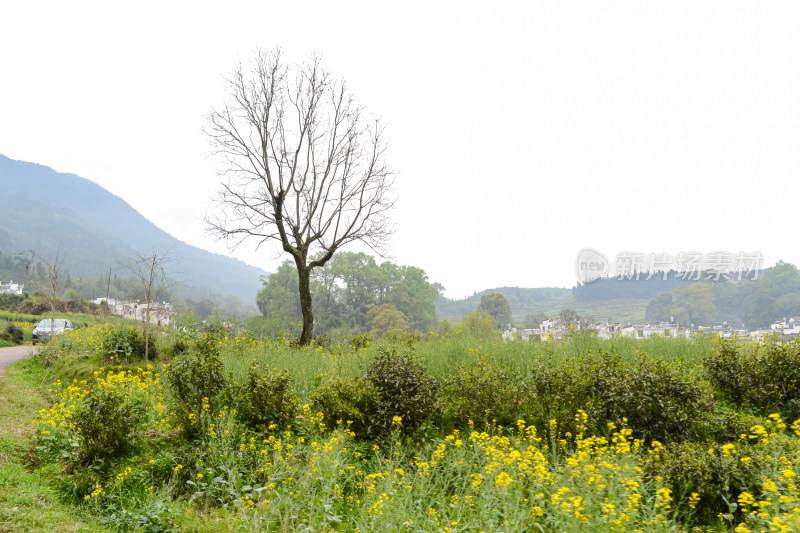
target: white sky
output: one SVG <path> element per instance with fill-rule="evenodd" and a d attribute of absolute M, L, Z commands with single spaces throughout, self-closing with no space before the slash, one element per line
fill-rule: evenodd
<path fill-rule="evenodd" d="M 568 2 L 454 2 L 233 2 L 39 2 L 5 2 L 0 10 L 0 152 L 13 159 L 36 162 L 92 180 L 124 199 L 162 229 L 191 244 L 226 254 L 224 246 L 204 236 L 201 219 L 219 182 L 202 128 L 209 109 L 223 101 L 225 75 L 257 49 L 279 46 L 295 60 L 320 52 L 326 67 L 345 79 L 369 112 L 383 116 L 390 141 L 389 162 L 398 172 L 397 231 L 391 243 L 395 262 L 422 267 L 455 298 L 495 286 L 573 286 L 576 252 L 589 245 L 612 257 L 622 250 L 675 253 L 693 250 L 761 251 L 768 266 L 779 259 L 800 263 L 797 241 L 800 151 L 800 2 L 682 1 Z M 233 255 L 270 271 L 284 258 L 242 247 Z"/>

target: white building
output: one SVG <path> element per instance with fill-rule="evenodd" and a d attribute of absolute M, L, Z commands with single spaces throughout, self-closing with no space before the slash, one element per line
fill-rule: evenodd
<path fill-rule="evenodd" d="M 6 294 L 21 295 L 25 284 L 21 285 L 14 283 L 12 279 L 8 284 L 4 284 L 0 283 L 0 294 Z"/>
<path fill-rule="evenodd" d="M 104 301 L 112 313 L 112 314 L 139 321 L 144 321 L 147 310 L 147 306 L 146 302 L 111 299 L 97 298 L 93 302 L 101 305 Z M 171 322 L 171 317 L 176 314 L 169 302 L 151 302 L 150 306 L 149 321 L 150 323 L 168 326 Z"/>

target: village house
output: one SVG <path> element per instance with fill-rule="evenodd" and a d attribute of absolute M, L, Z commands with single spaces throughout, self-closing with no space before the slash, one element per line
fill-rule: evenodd
<path fill-rule="evenodd" d="M 0 294 L 4 294 L 21 295 L 25 284 L 21 285 L 14 283 L 12 279 L 8 284 L 4 284 L 0 283 Z"/>
<path fill-rule="evenodd" d="M 93 302 L 101 305 L 105 302 L 112 314 L 139 321 L 144 321 L 147 310 L 147 306 L 146 302 L 113 299 L 97 298 Z M 165 301 L 163 302 L 153 302 L 150 304 L 149 323 L 165 326 L 170 325 L 172 316 L 176 314 L 171 304 Z"/>

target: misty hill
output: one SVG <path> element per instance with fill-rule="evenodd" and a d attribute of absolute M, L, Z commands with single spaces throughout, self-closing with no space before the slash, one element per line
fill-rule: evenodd
<path fill-rule="evenodd" d="M 123 200 L 91 181 L 73 174 L 60 173 L 43 165 L 12 160 L 0 154 L 0 251 L 11 253 L 35 249 L 46 257 L 53 257 L 60 243 L 65 257 L 64 268 L 74 277 L 94 276 L 107 274 L 109 267 L 116 269 L 131 262 L 140 252 L 145 254 L 154 250 L 166 250 L 173 260 L 168 268 L 182 283 L 215 293 L 236 295 L 246 304 L 252 304 L 260 285 L 259 277 L 267 272 L 234 259 L 206 251 L 178 240 L 154 225 Z"/>
<path fill-rule="evenodd" d="M 613 285 L 618 287 L 617 291 L 604 289 L 604 296 L 583 299 L 578 297 L 577 287 L 571 289 L 550 287 L 538 288 L 503 287 L 484 290 L 464 299 L 456 299 L 440 298 L 436 303 L 437 318 L 459 322 L 466 311 L 473 311 L 478 307 L 482 295 L 493 293 L 502 293 L 511 307 L 513 322 L 517 327 L 524 327 L 526 315 L 541 314 L 554 318 L 562 309 L 569 308 L 574 310 L 582 317 L 590 317 L 597 322 L 641 323 L 645 320 L 646 310 L 650 297 L 650 289 L 645 290 L 646 294 L 639 295 L 631 292 L 626 284 Z"/>
<path fill-rule="evenodd" d="M 535 288 L 501 287 L 502 288 L 489 289 L 476 293 L 467 298 L 459 299 L 440 298 L 436 303 L 436 311 L 439 318 L 454 321 L 460 321 L 464 313 L 475 310 L 479 304 L 483 295 L 493 293 L 500 293 L 504 295 L 510 306 L 514 317 L 523 316 L 527 314 L 543 311 L 552 307 L 562 301 L 571 294 L 571 289 L 549 287 L 545 288 Z"/>

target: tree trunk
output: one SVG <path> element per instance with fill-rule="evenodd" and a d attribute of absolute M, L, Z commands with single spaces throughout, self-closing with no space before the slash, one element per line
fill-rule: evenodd
<path fill-rule="evenodd" d="M 298 276 L 298 280 L 301 308 L 303 319 L 303 325 L 301 335 L 299 341 L 299 346 L 305 346 L 309 344 L 312 339 L 313 331 L 313 319 L 312 298 L 310 288 L 310 279 L 311 269 L 304 265 L 302 265 L 300 261 L 296 261 Z"/>

